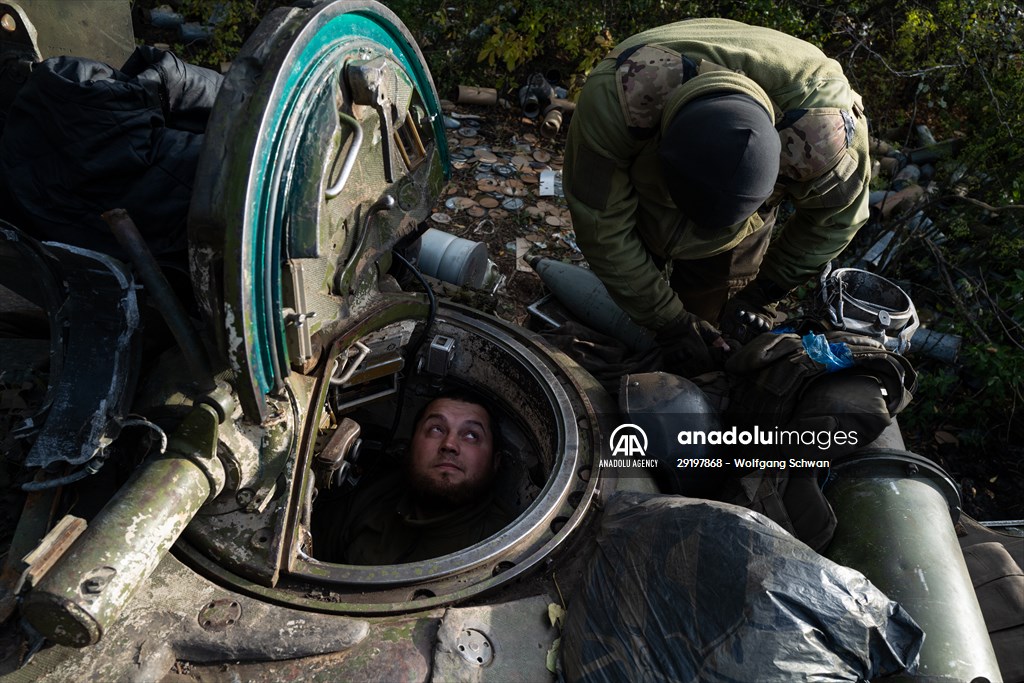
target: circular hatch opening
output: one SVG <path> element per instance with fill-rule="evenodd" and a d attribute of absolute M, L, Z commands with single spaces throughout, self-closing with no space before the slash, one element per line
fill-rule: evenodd
<path fill-rule="evenodd" d="M 598 485 L 594 464 L 598 417 L 594 402 L 610 401 L 593 379 L 571 364 L 555 361 L 555 353 L 531 334 L 468 309 L 443 305 L 417 356 L 418 371 L 402 379 L 404 388 L 392 377 L 373 377 L 373 368 L 385 361 L 395 339 L 413 339 L 422 334 L 422 323 L 403 321 L 388 323 L 355 340 L 370 350 L 364 354 L 364 375 L 357 369 L 346 384 L 331 387 L 322 410 L 335 423 L 344 416 L 359 423 L 363 437 L 356 462 L 391 457 L 387 450 L 403 453 L 403 438 L 410 433 L 415 413 L 442 389 L 467 388 L 485 397 L 496 409 L 504 446 L 494 495 L 515 508 L 516 518 L 499 532 L 471 546 L 433 559 L 401 564 L 377 565 L 336 564 L 317 559 L 317 533 L 306 535 L 312 542 L 297 551 L 291 574 L 278 588 L 303 591 L 334 609 L 361 612 L 401 611 L 448 603 L 494 589 L 545 563 L 583 522 Z M 313 529 L 318 515 L 329 514 L 332 505 L 310 505 Z M 398 429 L 393 431 L 394 413 L 401 399 L 403 407 Z M 329 433 L 317 440 L 322 446 Z"/>

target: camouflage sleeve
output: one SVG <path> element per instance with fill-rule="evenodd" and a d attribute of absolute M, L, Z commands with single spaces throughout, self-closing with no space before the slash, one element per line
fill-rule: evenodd
<path fill-rule="evenodd" d="M 771 244 L 761 268 L 761 274 L 787 291 L 803 283 L 844 250 L 869 216 L 868 200 L 870 175 L 870 162 L 866 119 L 861 115 L 857 120 L 852 140 L 848 148 L 832 170 L 819 177 L 787 185 L 787 193 L 797 211 L 786 223 L 781 233 Z"/>
<path fill-rule="evenodd" d="M 577 241 L 594 273 L 600 278 L 617 304 L 639 325 L 656 330 L 666 325 L 683 311 L 682 304 L 650 256 L 636 230 L 638 198 L 629 176 L 629 168 L 638 144 L 631 139 L 621 119 L 621 110 L 613 87 L 598 87 L 603 84 L 592 76 L 577 105 L 567 139 L 563 183 Z"/>

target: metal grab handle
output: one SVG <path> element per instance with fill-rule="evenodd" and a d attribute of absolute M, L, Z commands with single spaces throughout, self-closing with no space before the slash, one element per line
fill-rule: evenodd
<path fill-rule="evenodd" d="M 356 341 L 354 345 L 345 351 L 345 362 L 344 366 L 337 358 L 335 361 L 335 366 L 332 371 L 332 375 L 329 380 L 331 385 L 342 385 L 349 380 L 370 352 L 370 348 L 361 342 Z M 341 369 L 341 374 L 336 376 L 333 374 Z M 354 354 L 355 356 L 354 360 L 348 362 Z M 357 350 L 353 355 L 353 349 Z"/>
<path fill-rule="evenodd" d="M 341 171 L 337 181 L 329 188 L 325 192 L 326 199 L 332 199 L 338 196 L 343 190 L 346 184 L 360 150 L 364 135 L 361 127 L 358 121 L 353 117 L 338 110 L 338 115 L 339 121 L 347 124 L 352 128 L 354 135 L 350 148 L 343 163 Z"/>

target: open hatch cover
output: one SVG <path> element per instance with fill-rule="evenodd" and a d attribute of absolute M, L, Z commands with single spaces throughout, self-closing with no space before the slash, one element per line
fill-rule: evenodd
<path fill-rule="evenodd" d="M 302 8 L 278 8 L 265 19 L 231 65 L 210 118 L 189 214 L 190 264 L 199 304 L 217 337 L 247 417 L 260 422 L 265 416 L 265 394 L 281 389 L 291 369 L 309 370 L 353 315 L 372 306 L 377 297 L 377 260 L 426 218 L 448 172 L 447 150 L 437 94 L 418 48 L 396 15 L 377 3 L 340 0 Z"/>

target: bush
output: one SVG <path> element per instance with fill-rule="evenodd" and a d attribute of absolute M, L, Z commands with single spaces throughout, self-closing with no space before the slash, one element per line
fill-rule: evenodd
<path fill-rule="evenodd" d="M 276 7 L 291 4 L 280 0 L 180 0 L 177 11 L 184 16 L 186 22 L 193 22 L 209 29 L 209 39 L 189 42 L 175 41 L 174 51 L 189 62 L 220 70 L 221 64 L 232 60 L 248 37 L 267 13 Z M 155 1 L 151 5 L 161 4 Z"/>

